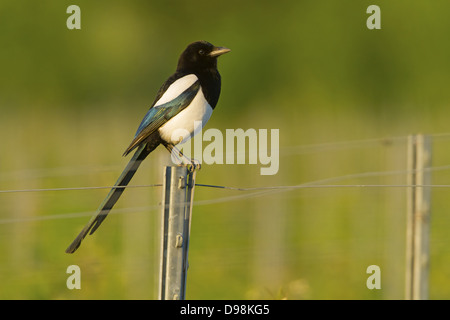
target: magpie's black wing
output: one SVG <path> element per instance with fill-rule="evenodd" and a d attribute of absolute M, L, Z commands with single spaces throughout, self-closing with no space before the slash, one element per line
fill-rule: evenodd
<path fill-rule="evenodd" d="M 155 102 L 162 96 L 161 92 L 165 92 L 168 88 L 163 89 L 164 85 L 160 90 L 155 101 L 144 117 L 136 133 L 135 137 L 129 146 L 124 152 L 124 156 L 131 152 L 134 149 L 165 123 L 189 105 L 197 94 L 200 89 L 200 83 L 198 79 L 193 84 L 171 101 L 160 105 L 154 106 Z"/>

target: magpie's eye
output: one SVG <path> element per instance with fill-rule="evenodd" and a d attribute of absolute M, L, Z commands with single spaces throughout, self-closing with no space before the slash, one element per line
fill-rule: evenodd
<path fill-rule="evenodd" d="M 202 49 L 201 49 L 198 51 L 199 55 L 204 55 L 205 53 L 206 52 Z"/>

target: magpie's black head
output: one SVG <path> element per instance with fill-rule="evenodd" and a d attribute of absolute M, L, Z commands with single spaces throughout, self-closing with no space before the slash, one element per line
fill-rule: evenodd
<path fill-rule="evenodd" d="M 232 50 L 224 47 L 217 47 L 208 42 L 204 41 L 198 41 L 188 45 L 179 58 L 177 70 L 182 70 L 195 72 L 210 69 L 217 69 L 217 57 Z"/>

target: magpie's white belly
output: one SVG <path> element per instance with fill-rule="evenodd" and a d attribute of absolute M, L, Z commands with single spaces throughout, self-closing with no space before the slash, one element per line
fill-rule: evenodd
<path fill-rule="evenodd" d="M 190 104 L 183 110 L 158 129 L 162 139 L 169 143 L 176 144 L 181 142 L 185 142 L 199 131 L 204 126 L 211 116 L 213 110 L 204 97 L 201 87 L 199 91 Z"/>

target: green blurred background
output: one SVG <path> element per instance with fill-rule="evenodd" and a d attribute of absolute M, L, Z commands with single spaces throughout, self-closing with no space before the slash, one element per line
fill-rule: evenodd
<path fill-rule="evenodd" d="M 449 184 L 450 155 L 449 112 L 450 90 L 449 0 L 403 0 L 389 1 L 333 0 L 269 1 L 38 1 L 0 1 L 0 190 L 112 186 L 128 159 L 121 157 L 162 82 L 174 71 L 178 57 L 188 43 L 202 39 L 233 50 L 218 60 L 223 82 L 221 100 L 206 128 L 280 129 L 280 169 L 276 176 L 260 176 L 260 165 L 204 165 L 197 176 L 197 183 L 242 187 L 293 185 L 313 182 L 331 184 L 406 184 L 406 136 L 413 133 L 433 134 L 433 184 Z M 406 190 L 402 188 L 332 188 L 265 191 L 238 191 L 196 187 L 187 290 L 188 299 L 402 299 L 404 295 Z M 0 299 L 156 299 L 159 264 L 158 248 L 161 187 L 129 188 L 103 226 L 94 235 L 87 238 L 76 255 L 68 255 L 63 252 L 107 194 L 107 189 L 0 193 Z M 448 188 L 435 189 L 432 194 L 430 299 L 450 299 Z M 168 154 L 162 147 L 148 158 L 132 182 L 133 186 L 162 183 L 163 165 L 168 164 Z M 366 288 L 366 267 L 375 264 L 381 267 L 381 291 Z M 66 29 L 67 7 L 73 3 L 81 7 L 81 30 Z M 381 30 L 368 30 L 366 8 L 373 3 L 381 7 Z M 73 263 L 81 267 L 81 290 L 68 290 L 66 268 Z"/>

